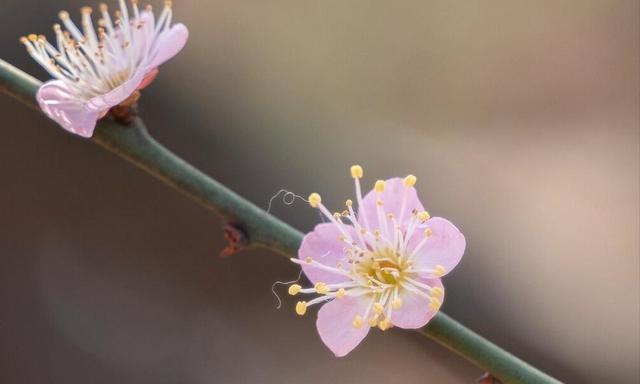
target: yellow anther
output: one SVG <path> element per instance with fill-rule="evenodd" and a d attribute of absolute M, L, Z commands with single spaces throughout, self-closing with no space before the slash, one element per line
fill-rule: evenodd
<path fill-rule="evenodd" d="M 68 19 L 69 17 L 69 13 L 66 11 L 60 11 L 58 14 L 59 18 L 63 20 Z"/>
<path fill-rule="evenodd" d="M 339 219 L 341 216 L 341 214 L 337 212 L 334 212 L 333 216 L 335 219 Z"/>
<path fill-rule="evenodd" d="M 81 13 L 86 14 L 91 14 L 93 10 L 92 9 L 92 8 L 88 6 L 85 6 L 81 8 Z"/>
<path fill-rule="evenodd" d="M 431 237 L 433 235 L 433 231 L 429 228 L 428 228 L 424 231 L 424 235 L 427 237 Z"/>
<path fill-rule="evenodd" d="M 373 312 L 379 315 L 383 313 L 384 311 L 384 307 L 383 305 L 379 303 L 375 303 L 373 306 Z"/>
<path fill-rule="evenodd" d="M 292 284 L 288 289 L 288 294 L 294 296 L 298 294 L 302 288 L 301 286 L 297 284 Z"/>
<path fill-rule="evenodd" d="M 336 293 L 336 297 L 337 299 L 341 299 L 345 297 L 346 295 L 346 290 L 344 288 L 340 288 Z"/>
<path fill-rule="evenodd" d="M 444 292 L 443 288 L 439 287 L 433 287 L 431 291 L 432 298 L 433 297 L 441 298 L 443 296 Z"/>
<path fill-rule="evenodd" d="M 418 213 L 417 216 L 420 221 L 424 222 L 430 219 L 430 214 L 426 211 L 422 211 Z"/>
<path fill-rule="evenodd" d="M 29 40 L 33 42 L 37 41 L 37 35 L 35 34 L 29 34 L 28 36 L 28 40 Z"/>
<path fill-rule="evenodd" d="M 345 205 L 348 207 L 351 207 L 353 203 L 352 200 L 349 199 L 345 201 Z"/>
<path fill-rule="evenodd" d="M 376 192 L 381 193 L 383 192 L 385 188 L 385 184 L 384 180 L 377 180 L 374 185 L 374 189 Z"/>
<path fill-rule="evenodd" d="M 391 328 L 392 325 L 390 320 L 386 318 L 385 319 L 379 322 L 378 325 L 378 326 L 380 330 L 385 331 L 390 328 Z"/>
<path fill-rule="evenodd" d="M 100 11 L 102 12 L 106 12 L 108 9 L 108 8 L 107 4 L 104 3 L 100 3 L 99 6 Z"/>
<path fill-rule="evenodd" d="M 327 283 L 319 282 L 314 285 L 314 287 L 315 291 L 320 294 L 327 294 L 329 291 L 329 287 L 325 284 Z"/>
<path fill-rule="evenodd" d="M 309 195 L 308 200 L 310 205 L 315 208 L 318 207 L 321 202 L 321 196 L 317 193 L 313 193 Z"/>
<path fill-rule="evenodd" d="M 27 37 L 23 36 L 21 37 L 20 37 L 19 41 L 21 42 L 19 43 L 26 44 L 28 41 Z"/>
<path fill-rule="evenodd" d="M 296 313 L 301 316 L 305 314 L 307 309 L 307 305 L 305 301 L 298 301 L 295 308 Z"/>
<path fill-rule="evenodd" d="M 164 5 L 167 7 L 171 7 L 172 5 L 172 1 L 170 0 L 165 0 Z"/>
<path fill-rule="evenodd" d="M 436 265 L 435 269 L 434 270 L 434 276 L 439 277 L 443 277 L 446 272 L 446 270 L 444 266 L 440 265 Z"/>
<path fill-rule="evenodd" d="M 411 175 L 406 176 L 404 180 L 405 187 L 406 186 L 408 187 L 412 187 L 416 184 L 417 178 L 416 176 L 409 174 Z"/>
<path fill-rule="evenodd" d="M 309 256 L 305 258 L 305 261 L 310 264 L 311 262 L 312 264 L 313 259 Z"/>
<path fill-rule="evenodd" d="M 357 179 L 362 178 L 363 176 L 363 168 L 359 165 L 353 165 L 350 169 L 351 174 L 352 178 Z"/>
<path fill-rule="evenodd" d="M 376 202 L 377 205 L 382 207 L 384 204 L 385 203 L 381 200 L 379 198 Z"/>
<path fill-rule="evenodd" d="M 362 317 L 358 315 L 354 318 L 352 325 L 353 323 L 353 327 L 358 329 L 361 328 L 363 321 Z"/>
<path fill-rule="evenodd" d="M 393 301 L 392 306 L 393 309 L 399 309 L 402 305 L 403 304 L 402 299 L 398 298 L 397 299 Z"/>
<path fill-rule="evenodd" d="M 371 317 L 368 320 L 368 325 L 371 327 L 373 327 L 377 326 L 378 322 L 379 315 L 376 315 Z"/>
<path fill-rule="evenodd" d="M 436 298 L 432 297 L 431 300 L 430 304 L 429 306 L 431 310 L 436 311 L 440 308 L 441 304 L 442 304 L 440 300 Z"/>

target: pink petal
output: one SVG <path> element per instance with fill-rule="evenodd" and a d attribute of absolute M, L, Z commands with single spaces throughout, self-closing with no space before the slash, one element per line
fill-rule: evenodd
<path fill-rule="evenodd" d="M 126 100 L 132 93 L 138 89 L 144 78 L 147 72 L 139 69 L 134 75 L 122 84 L 105 94 L 93 97 L 86 102 L 87 108 L 94 111 L 104 112 Z"/>
<path fill-rule="evenodd" d="M 146 64 L 147 71 L 151 70 L 158 67 L 163 63 L 170 59 L 183 49 L 187 41 L 189 33 L 187 27 L 179 22 L 178 24 L 172 25 L 167 31 L 163 32 L 156 38 L 152 52 L 150 61 Z"/>
<path fill-rule="evenodd" d="M 353 323 L 356 316 L 364 316 L 368 303 L 369 299 L 363 296 L 357 297 L 347 297 L 340 299 L 336 299 L 326 304 L 319 310 L 316 324 L 320 337 L 327 347 L 338 357 L 344 356 L 354 349 L 365 337 L 368 333 L 370 328 L 365 321 L 360 328 L 354 328 Z"/>
<path fill-rule="evenodd" d="M 66 130 L 84 137 L 91 137 L 95 128 L 96 123 L 100 115 L 100 112 L 87 109 L 83 101 L 78 99 L 72 94 L 67 86 L 63 81 L 57 80 L 53 80 L 45 83 L 40 87 L 37 93 L 36 98 L 41 108 L 46 115 L 55 121 Z"/>
<path fill-rule="evenodd" d="M 377 199 L 383 200 L 383 207 L 386 214 L 392 213 L 396 220 L 400 220 L 403 199 L 406 193 L 407 198 L 401 225 L 404 229 L 411 217 L 412 210 L 423 211 L 424 208 L 419 199 L 415 188 L 409 188 L 405 186 L 402 178 L 392 178 L 385 181 L 385 188 L 383 192 L 379 194 L 372 190 L 364 196 L 362 206 L 358 208 L 358 220 L 360 224 L 364 226 L 364 219 L 363 215 L 366 214 L 372 231 L 381 227 L 378 222 L 377 209 Z M 387 224 L 391 227 L 391 221 Z"/>
<path fill-rule="evenodd" d="M 343 251 L 345 243 L 339 240 L 341 233 L 336 225 L 329 223 L 324 223 L 316 226 L 313 231 L 305 235 L 302 241 L 298 254 L 299 259 L 304 260 L 310 257 L 314 260 L 327 266 L 335 268 L 340 261 L 343 265 L 347 265 L 347 259 Z M 329 284 L 344 282 L 350 280 L 348 277 L 320 269 L 306 263 L 302 263 L 302 268 L 306 276 L 312 283 L 323 282 Z M 355 232 L 352 226 L 347 226 L 348 232 Z"/>
<path fill-rule="evenodd" d="M 430 308 L 430 299 L 407 290 L 403 289 L 400 294 L 402 305 L 399 309 L 392 311 L 391 320 L 394 325 L 401 328 L 410 329 L 415 329 L 420 328 L 427 324 L 430 320 L 437 312 Z M 440 302 L 444 300 L 444 289 L 440 279 L 426 279 L 420 281 L 432 287 L 442 287 L 443 292 Z"/>
<path fill-rule="evenodd" d="M 159 71 L 156 67 L 149 72 L 146 73 L 142 81 L 138 86 L 137 90 L 141 90 L 145 88 L 157 77 Z"/>
<path fill-rule="evenodd" d="M 466 242 L 464 235 L 450 222 L 443 218 L 437 217 L 433 217 L 425 223 L 423 229 L 417 231 L 411 240 L 408 248 L 410 253 L 424 237 L 424 229 L 428 228 L 431 229 L 432 233 L 425 243 L 419 250 L 413 260 L 415 269 L 432 269 L 439 265 L 443 266 L 446 274 L 456 267 L 465 252 Z M 433 274 L 424 274 L 425 277 L 434 277 Z"/>

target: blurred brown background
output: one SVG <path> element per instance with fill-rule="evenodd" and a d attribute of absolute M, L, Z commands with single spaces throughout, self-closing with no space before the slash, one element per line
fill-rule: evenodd
<path fill-rule="evenodd" d="M 157 81 L 144 92 L 140 111 L 153 134 L 171 149 L 262 207 L 282 187 L 303 195 L 317 190 L 329 204 L 338 204 L 353 193 L 347 167 L 356 161 L 365 167 L 365 180 L 416 173 L 421 197 L 432 214 L 448 217 L 465 232 L 469 245 L 463 264 L 444 281 L 448 289 L 444 310 L 458 320 L 563 381 L 574 383 L 637 383 L 639 379 L 639 6 L 637 1 L 401 1 L 213 1 L 179 0 L 174 3 L 175 18 L 189 26 L 192 35 L 184 52 L 162 68 Z M 0 97 L 3 143 L 0 153 L 0 383 L 385 383 L 470 383 L 482 372 L 429 341 L 406 332 L 375 333 L 347 358 L 336 360 L 320 342 L 314 327 L 314 313 L 301 320 L 293 314 L 291 299 L 278 311 L 269 288 L 273 281 L 295 279 L 297 268 L 267 251 L 251 251 L 223 261 L 215 256 L 223 245 L 219 219 L 111 154 L 64 132 L 49 121 L 7 97 Z M 78 10 L 81 1 L 1 0 L 0 56 L 43 80 L 47 77 L 17 42 L 20 34 L 49 31 L 59 9 Z M 272 212 L 304 231 L 319 219 L 303 202 L 289 207 L 276 200 Z"/>

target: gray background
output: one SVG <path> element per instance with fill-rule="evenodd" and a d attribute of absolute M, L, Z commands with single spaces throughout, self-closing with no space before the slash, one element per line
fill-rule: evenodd
<path fill-rule="evenodd" d="M 639 179 L 639 38 L 638 1 L 394 1 L 216 1 L 176 0 L 174 18 L 188 25 L 192 36 L 182 54 L 161 68 L 160 77 L 144 92 L 140 110 L 152 133 L 175 152 L 262 207 L 282 187 L 303 195 L 316 190 L 333 207 L 353 194 L 347 166 L 357 162 L 365 166 L 365 183 L 394 175 L 417 174 L 420 197 L 431 212 L 452 219 L 467 236 L 468 250 L 461 266 L 446 279 L 447 297 L 444 310 L 465 324 L 564 381 L 576 383 L 636 383 L 639 379 Z M 315 312 L 300 320 L 293 312 L 289 298 L 279 311 L 269 289 L 273 281 L 294 279 L 298 269 L 268 251 L 250 251 L 222 261 L 216 255 L 223 245 L 219 219 L 114 156 L 57 128 L 53 123 L 8 98 L 0 96 L 3 142 L 0 158 L 0 383 L 208 383 L 219 382 L 470 383 L 482 372 L 438 346 L 407 331 L 375 332 L 349 357 L 336 360 L 320 342 L 314 327 Z M 47 78 L 16 41 L 28 32 L 48 33 L 60 7 L 74 12 L 83 4 L 76 1 L 1 0 L 0 56 L 43 80 Z M 310 230 L 319 217 L 301 201 L 289 207 L 277 200 L 272 212 L 302 230 Z"/>

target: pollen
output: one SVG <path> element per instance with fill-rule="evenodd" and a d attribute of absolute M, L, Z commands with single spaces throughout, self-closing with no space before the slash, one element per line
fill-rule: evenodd
<path fill-rule="evenodd" d="M 296 305 L 295 310 L 298 315 L 302 316 L 306 313 L 307 307 L 307 305 L 305 301 L 298 301 Z"/>
<path fill-rule="evenodd" d="M 434 272 L 434 276 L 439 277 L 443 277 L 446 272 L 446 270 L 444 266 L 440 265 L 436 265 Z"/>
<path fill-rule="evenodd" d="M 388 319 L 386 318 L 378 323 L 378 327 L 380 330 L 385 331 L 392 327 L 391 321 Z"/>
<path fill-rule="evenodd" d="M 363 168 L 359 165 L 353 165 L 350 169 L 350 171 L 352 178 L 357 179 L 359 179 L 363 177 Z"/>
<path fill-rule="evenodd" d="M 337 299 L 341 299 L 345 297 L 346 295 L 346 290 L 344 288 L 340 288 L 336 293 L 336 297 Z"/>
<path fill-rule="evenodd" d="M 379 316 L 377 315 L 373 316 L 368 319 L 368 325 L 371 327 L 376 327 L 378 323 Z"/>
<path fill-rule="evenodd" d="M 373 312 L 379 315 L 383 313 L 384 311 L 384 306 L 381 304 L 376 302 L 373 306 Z"/>
<path fill-rule="evenodd" d="M 382 180 L 377 180 L 374 185 L 374 189 L 377 193 L 381 193 L 384 191 L 385 187 L 385 182 Z"/>
<path fill-rule="evenodd" d="M 357 329 L 361 328 L 363 321 L 362 317 L 358 315 L 354 318 L 354 319 L 352 323 L 353 327 Z"/>
<path fill-rule="evenodd" d="M 434 297 L 440 298 L 443 296 L 444 292 L 444 290 L 440 287 L 433 287 L 431 291 L 431 295 Z"/>
<path fill-rule="evenodd" d="M 317 293 L 322 294 L 327 294 L 329 291 L 329 287 L 325 284 L 327 283 L 319 282 L 315 284 L 314 288 Z"/>
<path fill-rule="evenodd" d="M 411 174 L 407 176 L 406 176 L 404 180 L 405 187 L 406 186 L 410 188 L 412 187 L 416 184 L 417 180 L 417 177 Z"/>
<path fill-rule="evenodd" d="M 288 289 L 288 294 L 294 296 L 298 294 L 302 288 L 301 286 L 297 284 L 292 284 Z"/>
<path fill-rule="evenodd" d="M 428 228 L 424 231 L 424 235 L 427 237 L 431 237 L 433 235 L 433 231 L 429 228 Z"/>
<path fill-rule="evenodd" d="M 347 207 L 351 207 L 353 205 L 353 201 L 349 199 L 345 201 L 345 204 Z"/>
<path fill-rule="evenodd" d="M 311 193 L 308 198 L 309 203 L 311 207 L 316 208 L 318 207 L 321 202 L 321 196 L 317 193 Z"/>
<path fill-rule="evenodd" d="M 402 299 L 398 298 L 392 302 L 392 308 L 397 310 L 397 309 L 401 308 L 402 304 L 403 304 Z"/>
<path fill-rule="evenodd" d="M 422 211 L 418 213 L 417 216 L 420 221 L 424 222 L 430 219 L 430 214 L 426 211 Z"/>

